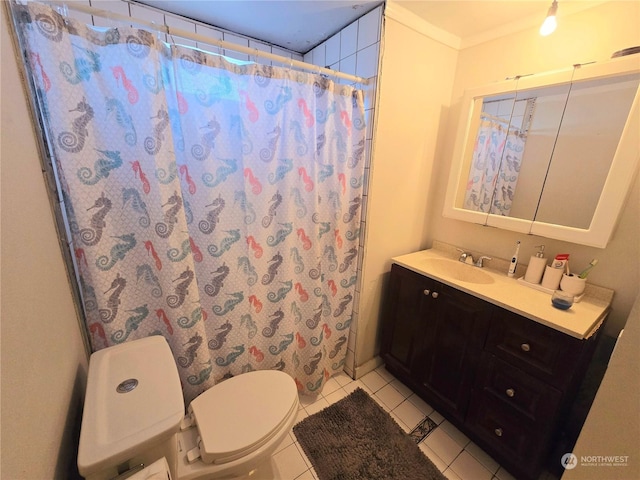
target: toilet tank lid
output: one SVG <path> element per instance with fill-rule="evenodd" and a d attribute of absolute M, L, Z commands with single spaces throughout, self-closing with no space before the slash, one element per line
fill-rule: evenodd
<path fill-rule="evenodd" d="M 78 455 L 78 467 L 81 474 L 86 476 L 123 461 L 154 444 L 160 443 L 178 431 L 180 422 L 184 415 L 184 403 L 179 376 L 173 355 L 166 339 L 160 336 L 152 336 L 99 350 L 91 355 L 90 360 Z"/>

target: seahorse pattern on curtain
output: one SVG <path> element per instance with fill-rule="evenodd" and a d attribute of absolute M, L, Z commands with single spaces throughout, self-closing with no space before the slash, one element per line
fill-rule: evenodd
<path fill-rule="evenodd" d="M 353 311 L 364 166 L 364 114 L 362 92 L 319 76 L 270 66 L 233 63 L 222 57 L 189 48 L 165 44 L 148 31 L 126 27 L 95 29 L 64 17 L 47 6 L 31 3 L 20 8 L 21 27 L 55 159 L 70 230 L 88 329 L 94 350 L 156 333 L 167 338 L 178 364 L 187 402 L 225 376 L 258 369 L 281 369 L 291 374 L 302 392 L 317 391 L 331 375 L 342 370 Z"/>
<path fill-rule="evenodd" d="M 483 118 L 480 123 L 474 147 L 473 158 L 466 189 L 464 205 L 466 209 L 502 215 L 509 216 L 516 188 L 526 140 L 526 135 L 512 128 L 508 128 L 495 120 Z"/>

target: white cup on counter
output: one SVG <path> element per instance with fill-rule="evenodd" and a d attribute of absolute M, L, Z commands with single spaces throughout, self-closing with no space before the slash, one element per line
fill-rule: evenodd
<path fill-rule="evenodd" d="M 560 282 L 560 289 L 565 292 L 571 294 L 575 296 L 581 295 L 584 291 L 586 286 L 586 279 L 580 278 L 576 275 L 572 274 L 563 274 L 562 278 Z"/>

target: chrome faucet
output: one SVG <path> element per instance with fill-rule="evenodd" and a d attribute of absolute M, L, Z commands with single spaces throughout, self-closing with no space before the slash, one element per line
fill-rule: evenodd
<path fill-rule="evenodd" d="M 483 265 L 483 260 L 492 260 L 492 258 L 487 256 L 482 255 L 474 264 L 474 266 L 481 268 L 485 265 Z"/>
<path fill-rule="evenodd" d="M 487 256 L 483 255 L 476 261 L 474 261 L 472 254 L 466 252 L 459 248 L 456 249 L 460 252 L 459 261 L 461 262 L 481 268 L 484 266 L 483 261 L 486 260 L 492 260 L 492 258 Z"/>
<path fill-rule="evenodd" d="M 474 264 L 474 262 L 472 254 L 466 252 L 459 248 L 456 249 L 461 253 L 458 260 L 461 262 L 468 264 Z"/>

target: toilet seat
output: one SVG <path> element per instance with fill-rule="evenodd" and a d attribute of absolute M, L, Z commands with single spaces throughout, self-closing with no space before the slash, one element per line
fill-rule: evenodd
<path fill-rule="evenodd" d="M 197 427 L 199 435 L 198 450 L 195 455 L 191 455 L 190 461 L 194 461 L 199 457 L 205 463 L 222 464 L 236 460 L 258 449 L 279 433 L 283 425 L 294 415 L 297 408 L 297 388 L 289 375 L 277 370 L 264 370 L 242 374 L 222 382 L 204 392 L 191 402 L 189 409 L 189 415 Z"/>

